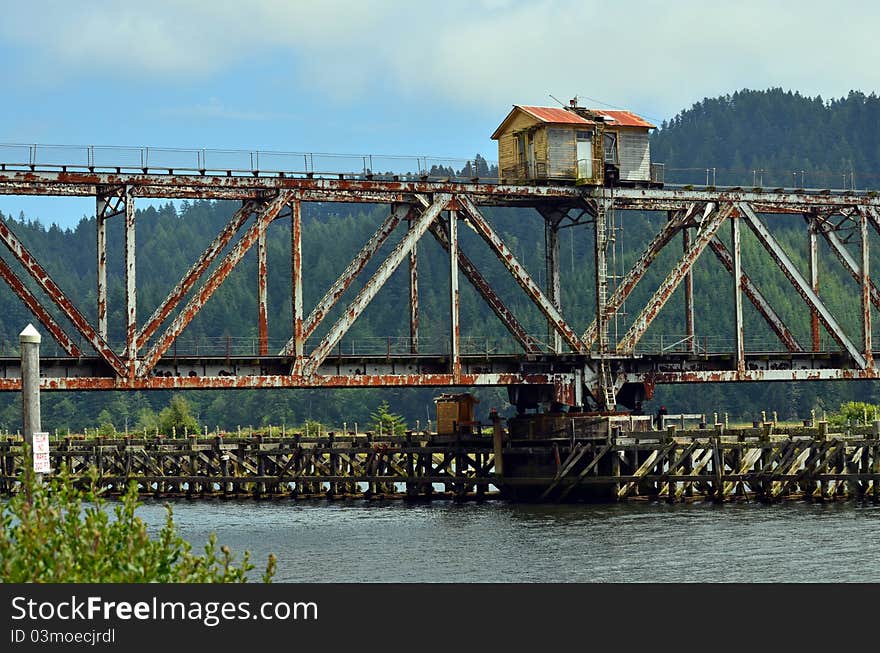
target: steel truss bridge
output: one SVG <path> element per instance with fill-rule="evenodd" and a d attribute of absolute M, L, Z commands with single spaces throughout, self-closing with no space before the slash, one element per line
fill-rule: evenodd
<path fill-rule="evenodd" d="M 616 189 L 566 186 L 529 186 L 398 177 L 382 179 L 251 172 L 134 170 L 35 166 L 0 164 L 0 194 L 95 197 L 97 265 L 95 321 L 86 317 L 5 222 L 0 222 L 0 239 L 20 268 L 18 272 L 0 258 L 0 275 L 67 355 L 42 359 L 44 390 L 108 390 L 413 386 L 509 386 L 512 401 L 525 408 L 544 402 L 609 409 L 618 403 L 637 408 L 659 383 L 866 379 L 880 378 L 871 348 L 872 305 L 880 310 L 880 293 L 870 277 L 868 230 L 880 230 L 880 200 L 872 193 L 726 188 Z M 135 201 L 140 198 L 237 200 L 241 206 L 151 315 L 137 316 Z M 356 202 L 388 205 L 387 217 L 309 313 L 303 310 L 301 219 L 303 202 Z M 732 275 L 729 287 L 710 289 L 719 301 L 733 304 L 735 320 L 730 326 L 731 351 L 718 353 L 701 352 L 696 346 L 650 354 L 636 351 L 649 326 L 679 286 L 684 284 L 687 342 L 695 344 L 692 266 L 708 249 Z M 180 352 L 174 343 L 246 254 L 255 246 L 258 259 L 257 295 L 258 351 L 245 355 Z M 401 265 L 409 267 L 409 350 L 349 354 L 339 348 L 340 341 Z M 595 265 L 596 317 L 583 334 L 574 330 L 561 303 L 559 229 L 580 224 L 592 225 Z M 435 239 L 449 255 L 449 353 L 419 352 L 419 287 L 417 246 L 423 238 Z M 803 300 L 811 314 L 812 342 L 801 344 L 748 275 L 741 263 L 741 228 L 748 227 Z M 266 232 L 278 220 L 291 220 L 292 310 L 288 343 L 280 347 L 268 347 Z M 458 230 L 465 219 L 549 323 L 547 342 L 541 345 L 480 272 L 479 263 L 460 251 Z M 537 283 L 483 213 L 485 206 L 532 207 L 545 225 L 546 283 Z M 608 283 L 609 213 L 629 210 L 666 212 L 667 219 L 631 268 L 614 283 Z M 819 294 L 818 239 L 823 238 L 860 289 L 861 333 L 857 340 L 848 336 Z M 459 276 L 471 284 L 508 331 L 518 353 L 475 352 L 462 346 L 459 316 Z M 107 222 L 124 221 L 125 344 L 114 349 L 108 342 Z M 623 337 L 611 339 L 608 325 L 664 248 L 680 233 L 683 244 L 678 260 L 648 301 L 635 309 L 635 318 Z M 800 272 L 763 220 L 766 214 L 785 214 L 806 222 L 809 272 Z M 315 338 L 316 329 L 395 231 L 401 238 L 322 338 Z M 752 303 L 779 340 L 772 352 L 750 353 L 744 345 L 743 299 Z M 21 388 L 17 357 L 0 358 L 0 391 Z M 824 328 L 837 345 L 834 351 L 820 351 L 820 328 Z M 840 233 L 855 234 L 859 255 L 853 255 Z M 731 242 L 723 243 L 718 233 L 729 221 Z"/>

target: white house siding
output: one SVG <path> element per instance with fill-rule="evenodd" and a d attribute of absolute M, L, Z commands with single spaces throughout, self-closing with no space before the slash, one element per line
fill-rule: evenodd
<path fill-rule="evenodd" d="M 646 130 L 639 130 L 619 129 L 619 159 L 620 179 L 630 181 L 650 181 L 650 143 L 648 134 Z"/>

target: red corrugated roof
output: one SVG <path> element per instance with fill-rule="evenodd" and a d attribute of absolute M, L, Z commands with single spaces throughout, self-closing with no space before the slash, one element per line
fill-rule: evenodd
<path fill-rule="evenodd" d="M 610 119 L 609 124 L 617 126 L 655 128 L 654 125 L 633 113 L 625 110 L 616 110 L 590 109 L 590 111 Z"/>
<path fill-rule="evenodd" d="M 515 105 L 518 108 L 528 113 L 543 122 L 559 124 L 583 124 L 590 122 L 579 115 L 565 109 L 556 107 L 543 107 Z"/>
<path fill-rule="evenodd" d="M 492 135 L 492 139 L 497 139 L 508 122 L 516 111 L 520 110 L 545 123 L 554 124 L 591 124 L 591 122 L 571 111 L 558 107 L 543 107 L 519 105 L 514 105 L 512 110 Z M 655 126 L 630 111 L 589 109 L 589 110 L 606 118 L 608 123 L 613 126 L 655 128 Z"/>

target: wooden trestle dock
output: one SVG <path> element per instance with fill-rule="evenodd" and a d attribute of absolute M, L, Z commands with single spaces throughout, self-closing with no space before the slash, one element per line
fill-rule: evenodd
<path fill-rule="evenodd" d="M 341 435 L 273 437 L 95 438 L 62 437 L 52 442 L 51 456 L 53 469 L 65 464 L 73 476 L 85 479 L 94 468 L 108 494 L 119 493 L 135 480 L 144 495 L 162 497 L 245 497 L 298 499 L 385 498 L 481 500 L 493 498 L 545 502 L 643 500 L 674 502 L 684 501 L 877 500 L 880 496 L 880 422 L 834 430 L 825 421 L 801 428 L 763 423 L 749 428 L 725 428 L 721 425 L 682 430 L 630 431 L 624 418 L 592 417 L 586 430 L 570 419 L 570 432 L 517 438 L 496 425 L 495 435 L 450 437 L 415 432 L 401 436 Z M 16 437 L 0 438 L 0 493 L 14 492 L 22 463 L 22 441 Z"/>

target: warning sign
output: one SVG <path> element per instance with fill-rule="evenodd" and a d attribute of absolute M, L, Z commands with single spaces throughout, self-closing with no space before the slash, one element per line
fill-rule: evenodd
<path fill-rule="evenodd" d="M 33 441 L 34 471 L 37 473 L 47 473 L 51 472 L 51 466 L 49 454 L 49 434 L 45 432 L 34 433 Z"/>

